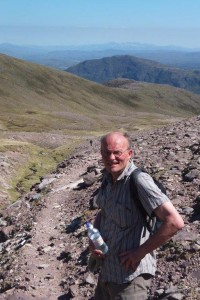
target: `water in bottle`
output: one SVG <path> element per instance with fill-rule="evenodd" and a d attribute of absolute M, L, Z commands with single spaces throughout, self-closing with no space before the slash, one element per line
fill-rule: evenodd
<path fill-rule="evenodd" d="M 103 254 L 107 254 L 108 250 L 108 248 L 107 244 L 106 244 L 101 236 L 101 235 L 98 229 L 94 228 L 92 224 L 90 222 L 86 222 L 86 226 L 88 231 L 88 236 L 89 238 L 93 243 L 96 249 L 101 250 Z"/>

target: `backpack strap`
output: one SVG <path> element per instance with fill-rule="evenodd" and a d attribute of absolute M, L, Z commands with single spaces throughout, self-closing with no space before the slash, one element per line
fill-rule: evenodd
<path fill-rule="evenodd" d="M 137 179 L 139 174 L 143 172 L 148 173 L 143 170 L 144 169 L 138 168 L 136 168 L 130 175 L 130 187 L 131 195 L 134 200 L 136 205 L 143 217 L 144 218 L 146 227 L 150 233 L 152 232 L 152 228 L 150 224 L 151 222 L 152 224 L 152 220 L 151 216 L 148 215 L 141 202 L 138 194 L 137 183 Z M 145 236 L 145 231 L 144 234 Z"/>

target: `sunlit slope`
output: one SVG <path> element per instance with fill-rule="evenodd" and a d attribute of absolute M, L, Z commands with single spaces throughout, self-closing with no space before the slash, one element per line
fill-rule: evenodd
<path fill-rule="evenodd" d="M 98 130 L 102 128 L 111 128 L 117 126 L 121 121 L 122 125 L 131 123 L 135 126 L 137 122 L 137 118 L 132 117 L 139 114 L 139 123 L 141 123 L 143 113 L 147 116 L 151 116 L 148 122 L 156 122 L 157 117 L 156 114 L 162 114 L 164 118 L 169 116 L 180 117 L 185 117 L 200 113 L 200 96 L 183 90 L 167 86 L 157 86 L 154 93 L 154 84 L 149 88 L 147 94 L 144 86 L 138 85 L 137 89 L 117 89 L 105 86 L 88 81 L 68 73 L 39 65 L 12 58 L 5 55 L 0 55 L 0 129 L 22 131 L 36 131 L 61 130 L 65 129 L 70 130 Z"/>

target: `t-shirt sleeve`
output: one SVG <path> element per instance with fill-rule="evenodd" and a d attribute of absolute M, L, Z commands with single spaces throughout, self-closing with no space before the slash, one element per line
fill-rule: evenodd
<path fill-rule="evenodd" d="M 137 182 L 137 187 L 138 195 L 143 206 L 149 215 L 151 215 L 156 208 L 162 204 L 167 201 L 171 201 L 169 199 L 160 189 L 154 182 L 153 178 L 148 174 L 143 172 L 138 175 Z"/>

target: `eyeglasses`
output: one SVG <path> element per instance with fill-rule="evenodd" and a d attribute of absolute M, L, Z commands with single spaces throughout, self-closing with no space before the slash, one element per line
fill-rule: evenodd
<path fill-rule="evenodd" d="M 117 151 L 119 150 L 114 151 L 110 151 L 106 150 L 101 151 L 102 156 L 107 158 L 110 157 L 111 153 L 112 154 L 116 157 L 114 158 L 118 158 L 124 153 L 128 150 L 130 149 L 127 149 L 123 151 Z"/>

